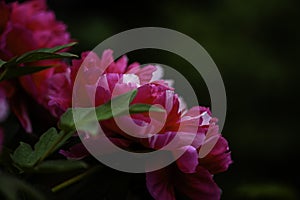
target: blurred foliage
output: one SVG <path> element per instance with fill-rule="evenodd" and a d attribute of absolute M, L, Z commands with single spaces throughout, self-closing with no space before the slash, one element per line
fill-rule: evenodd
<path fill-rule="evenodd" d="M 252 184 L 254 183 L 250 184 L 247 184 L 237 187 L 236 192 L 236 198 L 240 199 L 251 200 L 256 200 L 260 199 L 269 200 L 279 200 L 283 199 L 288 200 L 297 200 L 298 198 L 297 193 L 295 188 L 284 185 L 273 183 L 260 183 Z"/>

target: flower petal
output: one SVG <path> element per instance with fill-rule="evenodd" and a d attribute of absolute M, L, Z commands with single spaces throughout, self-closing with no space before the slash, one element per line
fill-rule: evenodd
<path fill-rule="evenodd" d="M 175 195 L 174 188 L 172 183 L 172 179 L 173 173 L 172 175 L 172 170 L 170 170 L 171 166 L 155 171 L 146 173 L 146 183 L 148 190 L 153 197 L 157 200 L 176 200 Z"/>
<path fill-rule="evenodd" d="M 31 122 L 28 115 L 27 108 L 24 101 L 21 101 L 21 99 L 14 97 L 13 97 L 11 105 L 12 109 L 12 110 L 15 114 L 19 120 L 21 124 L 25 130 L 26 132 L 31 133 L 32 131 L 32 129 Z"/>
<path fill-rule="evenodd" d="M 176 186 L 176 190 L 177 190 L 182 194 L 186 196 L 190 199 L 197 200 L 216 200 L 220 199 L 221 191 L 217 185 L 214 181 L 212 176 L 209 172 L 209 171 L 202 167 L 198 166 L 197 168 L 197 172 L 192 174 L 188 173 L 183 173 L 179 171 L 178 172 L 178 176 L 175 180 L 174 178 L 174 183 Z"/>
<path fill-rule="evenodd" d="M 69 151 L 66 151 L 61 149 L 59 152 L 59 153 L 63 155 L 69 159 L 75 160 L 79 160 L 82 159 L 88 155 L 89 155 L 89 153 L 86 149 L 82 143 L 79 143 L 69 148 Z"/>
<path fill-rule="evenodd" d="M 220 136 L 218 139 L 217 143 L 215 144 L 213 148 L 209 153 L 208 155 L 203 158 L 200 158 L 199 161 L 200 165 L 205 167 L 206 168 L 212 173 L 214 174 L 222 172 L 227 170 L 229 166 L 232 162 L 230 153 L 226 139 Z"/>
<path fill-rule="evenodd" d="M 198 154 L 196 148 L 195 148 L 191 146 L 186 146 L 181 148 L 184 152 L 176 161 L 178 167 L 182 172 L 187 173 L 194 173 L 198 164 Z"/>

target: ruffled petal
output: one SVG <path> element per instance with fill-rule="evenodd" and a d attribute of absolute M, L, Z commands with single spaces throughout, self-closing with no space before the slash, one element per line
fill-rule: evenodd
<path fill-rule="evenodd" d="M 212 173 L 214 174 L 222 172 L 227 170 L 230 164 L 232 163 L 231 154 L 229 150 L 228 143 L 225 138 L 224 138 L 220 136 L 217 141 L 213 148 L 209 153 L 209 154 L 204 157 L 205 158 L 200 158 L 199 161 L 200 165 L 205 167 L 206 168 Z"/>

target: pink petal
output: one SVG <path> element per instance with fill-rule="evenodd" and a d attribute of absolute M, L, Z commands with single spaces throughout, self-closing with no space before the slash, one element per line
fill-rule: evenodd
<path fill-rule="evenodd" d="M 25 105 L 25 102 L 21 99 L 17 97 L 13 97 L 12 102 L 12 106 L 11 104 L 12 110 L 15 114 L 19 120 L 21 124 L 27 133 L 31 133 L 32 131 L 31 121 L 30 120 L 28 114 L 27 109 Z"/>
<path fill-rule="evenodd" d="M 170 171 L 170 167 L 168 167 L 152 172 L 150 172 L 146 173 L 146 183 L 149 193 L 153 196 L 155 200 L 176 200 L 175 196 L 174 187 L 172 180 L 173 175 L 171 169 Z"/>
<path fill-rule="evenodd" d="M 139 69 L 137 70 L 133 68 L 132 68 L 126 72 L 128 74 L 133 73 L 139 77 L 141 85 L 149 83 L 151 80 L 153 75 L 152 75 L 156 70 L 157 68 L 155 66 L 151 65 L 146 65 L 148 66 L 145 66 L 141 68 L 140 66 L 135 66 Z"/>
<path fill-rule="evenodd" d="M 9 108 L 8 104 L 4 91 L 3 92 L 2 88 L 0 88 L 0 122 L 1 122 L 6 119 L 6 116 L 7 118 L 9 112 Z"/>
<path fill-rule="evenodd" d="M 89 155 L 89 153 L 86 149 L 82 143 L 79 143 L 69 148 L 69 151 L 61 150 L 58 152 L 61 154 L 68 158 L 68 159 L 77 160 L 83 159 L 85 157 Z"/>
<path fill-rule="evenodd" d="M 10 52 L 14 55 L 20 55 L 26 52 L 37 48 L 38 47 L 36 42 L 33 36 L 31 31 L 20 25 L 19 25 L 16 24 L 11 26 L 11 29 L 6 36 L 6 48 L 10 50 Z"/>
<path fill-rule="evenodd" d="M 178 167 L 182 172 L 187 173 L 194 173 L 198 164 L 198 154 L 197 149 L 191 146 L 187 146 L 181 148 L 184 152 L 176 161 Z"/>
<path fill-rule="evenodd" d="M 176 190 L 177 190 L 181 193 L 186 196 L 190 199 L 197 200 L 216 200 L 220 199 L 221 191 L 215 182 L 214 183 L 213 177 L 207 170 L 199 166 L 197 168 L 197 172 L 195 173 L 183 173 L 179 171 L 178 170 L 177 177 L 173 179 L 176 186 Z"/>
<path fill-rule="evenodd" d="M 125 56 L 123 56 L 115 62 L 112 62 L 106 70 L 106 73 L 115 73 L 124 74 L 125 70 L 127 66 L 128 58 Z"/>
<path fill-rule="evenodd" d="M 0 1 L 0 34 L 2 34 L 2 32 L 4 29 L 6 25 L 8 20 L 9 20 L 10 10 L 8 5 L 6 5 L 4 1 Z"/>
<path fill-rule="evenodd" d="M 225 138 L 221 137 L 218 137 L 218 140 L 211 151 L 210 150 L 209 154 L 204 157 L 199 159 L 199 163 L 200 165 L 205 167 L 206 168 L 212 173 L 214 174 L 222 172 L 227 170 L 229 166 L 232 162 L 231 158 L 231 154 L 229 150 L 228 144 Z"/>

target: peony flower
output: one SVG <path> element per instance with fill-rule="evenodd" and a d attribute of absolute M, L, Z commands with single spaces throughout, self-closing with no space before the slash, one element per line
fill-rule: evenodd
<path fill-rule="evenodd" d="M 103 68 L 104 64 L 112 61 L 112 51 L 105 51 L 100 60 L 94 53 L 83 54 L 84 61 L 81 60 L 73 62 L 73 69 L 71 66 L 71 82 L 74 82 L 76 76 L 81 69 L 82 76 L 77 80 L 80 83 L 77 89 L 80 93 L 84 92 L 87 96 L 96 91 L 95 99 L 90 98 L 90 101 L 95 101 L 96 106 L 104 103 L 116 96 L 137 88 L 137 94 L 131 104 L 144 103 L 155 105 L 159 105 L 166 110 L 164 121 L 151 117 L 147 114 L 143 113 L 126 116 L 121 116 L 116 118 L 103 121 L 100 124 L 106 135 L 111 141 L 120 147 L 130 151 L 151 150 L 158 150 L 168 145 L 178 134 L 179 138 L 168 150 L 175 156 L 180 152 L 185 152 L 179 156 L 175 163 L 156 171 L 146 173 L 146 181 L 147 187 L 151 195 L 156 199 L 168 200 L 176 199 L 176 191 L 192 199 L 219 199 L 221 191 L 213 180 L 213 174 L 227 170 L 232 161 L 230 155 L 227 141 L 218 133 L 217 119 L 212 117 L 210 110 L 205 107 L 196 106 L 190 109 L 185 108 L 173 88 L 169 86 L 167 82 L 162 80 L 153 80 L 151 77 L 155 71 L 153 66 L 149 66 L 149 69 L 127 66 L 127 60 L 123 57 L 116 62 L 112 64 L 106 69 Z M 81 159 L 90 154 L 80 142 L 68 150 L 60 150 L 60 153 L 71 159 Z M 157 127 L 161 127 L 150 137 L 146 136 Z M 139 127 L 130 125 L 130 120 L 141 126 Z M 124 126 L 119 127 L 117 121 Z M 128 129 L 130 133 L 135 135 L 128 135 Z M 144 74 L 140 72 L 148 72 Z"/>
<path fill-rule="evenodd" d="M 31 0 L 21 3 L 15 2 L 7 4 L 1 0 L 0 3 L 0 59 L 4 60 L 8 60 L 29 51 L 41 48 L 52 47 L 65 44 L 71 42 L 70 35 L 66 30 L 66 25 L 61 22 L 56 20 L 55 14 L 47 9 L 46 0 Z M 29 94 L 35 97 L 40 104 L 44 101 L 40 99 L 41 94 L 44 90 L 46 81 L 55 71 L 64 70 L 64 66 L 62 69 L 56 69 L 52 68 L 30 75 L 21 78 L 22 85 Z M 25 103 L 18 95 L 21 92 L 18 81 L 10 81 L 4 85 L 10 84 L 12 89 L 8 92 L 8 97 L 10 105 L 23 126 L 27 132 L 31 132 L 31 125 Z M 34 64 L 45 66 L 49 64 L 55 66 L 65 65 L 58 61 L 42 61 Z M 4 87 L 2 83 L 0 87 Z"/>

